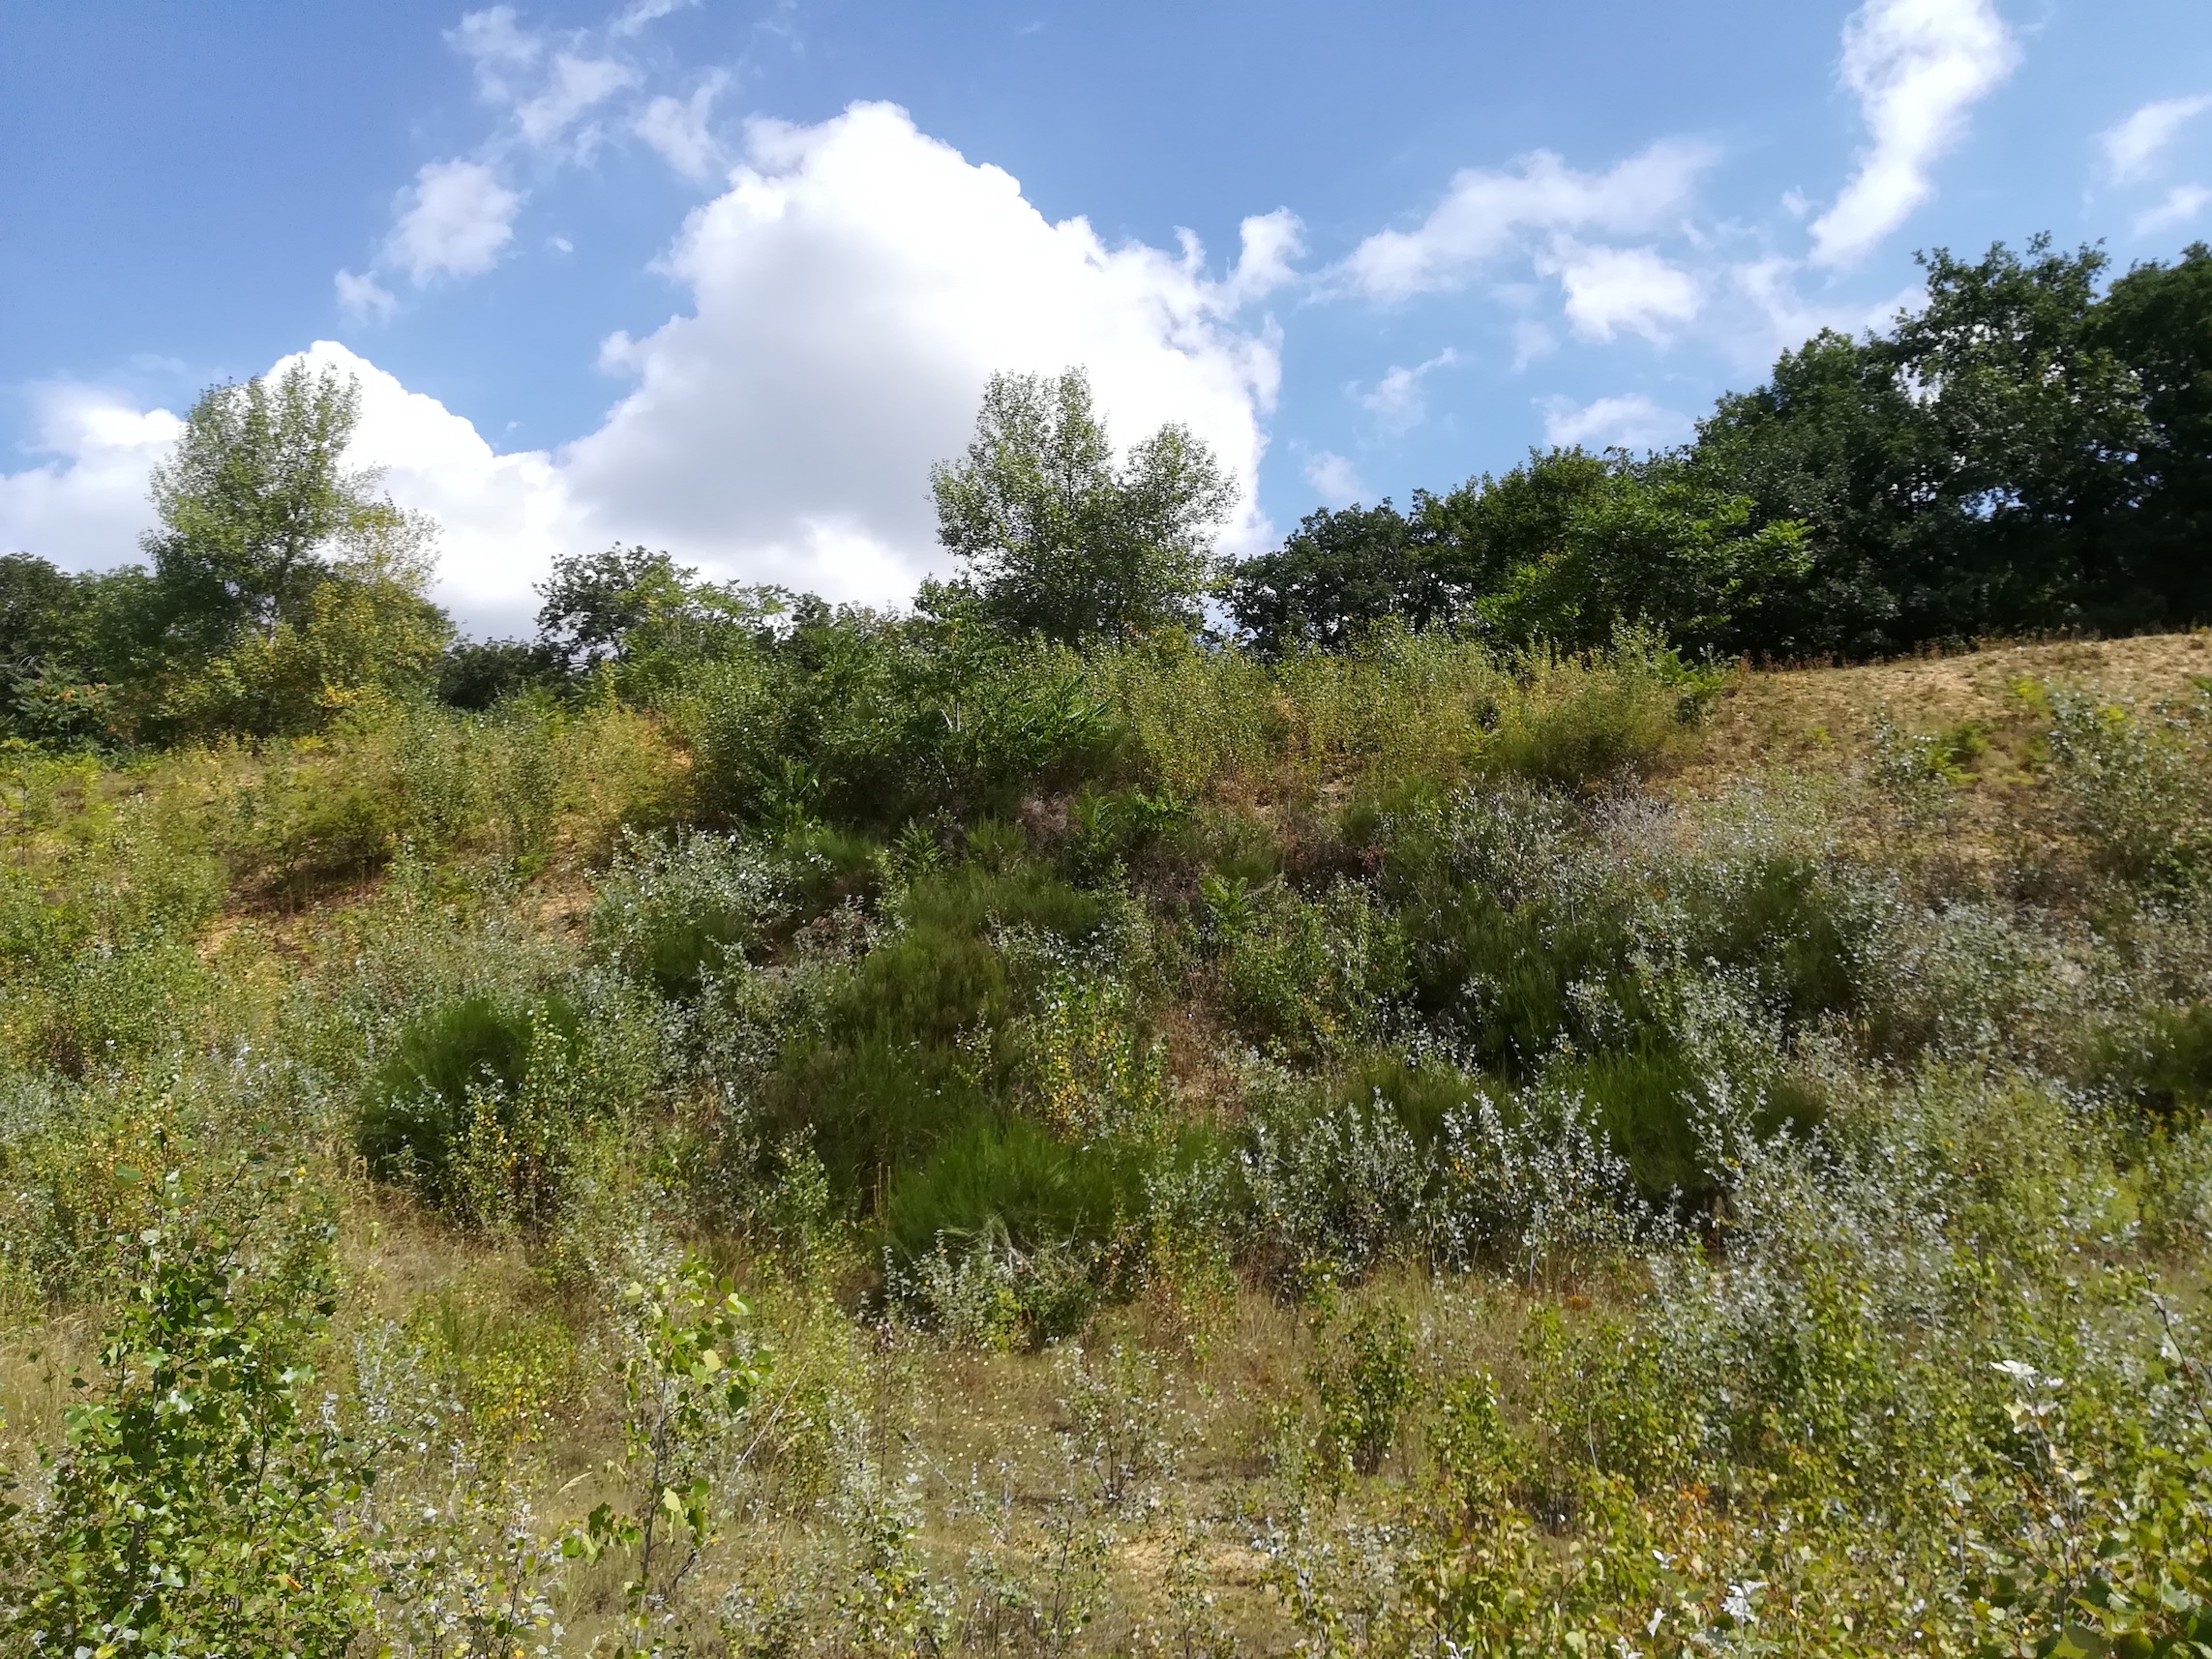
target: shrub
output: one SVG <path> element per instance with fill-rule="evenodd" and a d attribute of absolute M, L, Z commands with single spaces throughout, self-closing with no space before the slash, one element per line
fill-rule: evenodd
<path fill-rule="evenodd" d="M 364 1622 L 368 1541 L 348 1524 L 347 1510 L 371 1477 L 359 1454 L 311 1402 L 313 1347 L 336 1305 L 330 1225 L 294 1171 L 246 1166 L 233 1171 L 226 1215 L 195 1211 L 174 1172 L 164 1182 L 161 1219 L 125 1247 L 135 1284 L 101 1349 L 102 1378 L 76 1380 L 87 1391 L 70 1410 L 66 1444 L 53 1460 L 51 1496 L 37 1509 L 0 1515 L 0 1566 L 15 1583 L 0 1600 L 0 1626 L 24 1652 L 342 1656 Z"/>
<path fill-rule="evenodd" d="M 651 984 L 666 998 L 696 996 L 706 978 L 745 965 L 746 952 L 763 942 L 763 933 L 786 913 L 781 872 L 758 850 L 737 840 L 692 834 L 663 844 L 633 835 L 625 840 L 614 864 L 597 886 L 590 920 L 594 951 L 619 968 Z"/>
<path fill-rule="evenodd" d="M 885 1234 L 897 1254 L 911 1259 L 927 1254 L 941 1234 L 962 1239 L 996 1234 L 1018 1253 L 1029 1254 L 1052 1245 L 1099 1241 L 1120 1220 L 1133 1217 L 1142 1205 L 1143 1160 L 1129 1147 L 1084 1146 L 1061 1141 L 1025 1119 L 981 1113 L 942 1141 L 927 1160 L 891 1182 L 884 1209 Z"/>
<path fill-rule="evenodd" d="M 1315 1454 L 1325 1468 L 1371 1476 L 1377 1472 L 1397 1437 L 1402 1416 L 1415 1392 L 1414 1343 L 1402 1314 L 1375 1304 L 1365 1309 L 1314 1369 L 1313 1381 L 1319 1397 L 1321 1416 Z"/>
<path fill-rule="evenodd" d="M 567 1174 L 599 1126 L 628 1107 L 655 1079 L 658 1035 L 616 992 L 585 983 L 583 1001 L 556 994 L 522 1003 L 480 992 L 452 999 L 408 1021 L 367 1086 L 356 1123 L 356 1139 L 374 1173 L 416 1183 L 433 1200 L 477 1225 L 547 1222 L 559 1201 Z"/>
<path fill-rule="evenodd" d="M 36 861 L 0 866 L 0 1055 L 75 1076 L 106 1071 L 174 1049 L 199 1027 L 218 982 L 197 951 L 198 939 L 224 897 L 219 867 L 206 854 L 134 802 L 101 832 L 84 833 Z"/>
<path fill-rule="evenodd" d="M 1716 672 L 1690 668 L 1654 634 L 1625 629 L 1617 632 L 1611 651 L 1571 657 L 1544 647 L 1533 648 L 1521 663 L 1517 693 L 1499 700 L 1494 728 L 1480 753 L 1483 770 L 1520 777 L 1560 789 L 1576 789 L 1653 770 L 1684 747 L 1689 726 L 1723 681 Z"/>
<path fill-rule="evenodd" d="M 2212 869 L 2212 692 L 2203 692 L 2192 704 L 2144 712 L 2078 691 L 2059 690 L 2048 693 L 2051 721 L 2048 741 L 2051 776 L 2066 821 L 2087 844 L 2100 866 L 2125 879 L 2187 888 Z"/>
<path fill-rule="evenodd" d="M 1080 1141 L 1158 1137 L 1170 1128 L 1164 1052 L 1127 984 L 1113 977 L 1054 962 L 1032 996 L 1035 1006 L 1016 1022 L 1011 1035 L 1019 1053 L 1021 1109 L 1056 1134 Z"/>
<path fill-rule="evenodd" d="M 1375 1040 L 1390 1029 L 1403 1008 L 1408 979 L 1407 944 L 1396 919 L 1357 883 L 1341 880 L 1318 901 L 1303 900 L 1277 885 L 1257 891 L 1214 880 L 1205 888 L 1224 1003 L 1243 1034 L 1287 1057 L 1301 1059 L 1338 1054 Z"/>
<path fill-rule="evenodd" d="M 2185 1006 L 2150 1009 L 2129 1028 L 2104 1032 L 2091 1064 L 2095 1080 L 2142 1108 L 2169 1118 L 2212 1109 L 2212 1001 Z"/>
<path fill-rule="evenodd" d="M 784 641 L 733 652 L 696 667 L 673 702 L 696 758 L 695 782 L 708 810 L 744 821 L 788 825 L 812 816 L 850 825 L 886 827 L 941 810 L 961 817 L 1005 809 L 1027 791 L 1104 757 L 1114 743 L 1109 710 L 1086 686 L 1078 658 L 1061 650 L 1017 648 L 989 630 L 891 623 L 853 614 L 801 625 Z"/>
<path fill-rule="evenodd" d="M 1380 1098 L 1307 1116 L 1256 1124 L 1240 1163 L 1262 1266 L 1286 1279 L 1313 1282 L 1362 1274 L 1391 1257 L 1415 1254 L 1423 1249 L 1422 1227 L 1433 1164 L 1395 1113 Z"/>
<path fill-rule="evenodd" d="M 596 1559 L 610 1549 L 624 1552 L 636 1564 L 622 1589 L 633 1652 L 650 1652 L 659 1644 L 646 1634 L 661 1618 L 708 1546 L 717 1541 L 728 1496 L 718 1490 L 732 1432 L 747 1413 L 762 1378 L 764 1356 L 754 1348 L 747 1327 L 750 1312 L 727 1281 L 716 1281 L 704 1260 L 689 1256 L 673 1271 L 623 1286 L 616 1304 L 622 1347 L 623 1459 L 613 1471 L 622 1490 L 617 1499 L 601 1503 L 563 1542 L 563 1554 Z"/>
<path fill-rule="evenodd" d="M 770 1111 L 783 1127 L 812 1126 L 824 1165 L 847 1191 L 857 1191 L 923 1157 L 940 1139 L 1012 1092 L 1018 1052 L 1012 1031 L 1020 1002 L 1004 958 L 990 932 L 1025 930 L 1064 940 L 1084 940 L 1102 928 L 1111 910 L 1105 900 L 1068 887 L 1026 861 L 995 874 L 974 862 L 925 874 L 908 884 L 895 903 L 895 925 L 860 961 L 842 970 L 813 1019 L 791 1036 L 766 1092 Z"/>

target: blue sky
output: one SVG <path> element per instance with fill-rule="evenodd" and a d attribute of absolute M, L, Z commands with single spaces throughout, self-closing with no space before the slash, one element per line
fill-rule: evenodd
<path fill-rule="evenodd" d="M 2102 239 L 2122 266 L 2212 234 L 2212 11 L 2199 0 L 1683 0 L 1676 4 L 885 4 L 879 0 L 604 0 L 596 5 L 176 6 L 172 0 L 34 0 L 0 21 L 0 541 L 82 568 L 131 557 L 146 471 L 198 388 L 311 348 L 364 378 L 363 458 L 385 465 L 391 493 L 446 523 L 445 597 L 475 627 L 517 627 L 548 557 L 617 539 L 665 545 L 718 573 L 896 601 L 931 564 L 926 462 L 958 448 L 987 372 L 1086 362 L 1123 439 L 1179 417 L 1214 443 L 1247 489 L 1233 550 L 1262 547 L 1317 505 L 1450 486 L 1548 440 L 1661 444 L 1816 325 L 1862 326 L 1912 298 L 1916 248 Z"/>

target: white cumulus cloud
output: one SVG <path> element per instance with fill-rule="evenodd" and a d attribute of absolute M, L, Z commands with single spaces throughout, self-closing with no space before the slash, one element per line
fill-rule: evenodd
<path fill-rule="evenodd" d="M 35 436 L 28 448 L 39 462 L 21 471 L 0 475 L 0 551 L 29 551 L 74 570 L 101 568 L 136 559 L 138 535 L 154 521 L 144 495 L 149 469 L 167 454 L 183 425 L 169 410 L 143 410 L 122 394 L 96 386 L 60 382 L 34 388 Z"/>
<path fill-rule="evenodd" d="M 1583 405 L 1566 398 L 1553 398 L 1539 402 L 1544 416 L 1546 442 L 1556 446 L 1656 448 L 1689 437 L 1693 424 L 1684 415 L 1661 407 L 1641 393 L 1601 398 Z"/>
<path fill-rule="evenodd" d="M 2098 136 L 2109 175 L 2118 183 L 2137 181 L 2150 172 L 2157 158 L 2169 148 L 2189 123 L 2212 108 L 2212 94 L 2154 102 L 2141 107 Z"/>
<path fill-rule="evenodd" d="M 1265 534 L 1251 498 L 1280 369 L 1274 332 L 1237 317 L 1279 264 L 1280 222 L 1246 225 L 1243 260 L 1222 281 L 1209 280 L 1193 243 L 1175 255 L 1141 244 L 1109 249 L 1084 220 L 1049 222 L 1024 198 L 1016 180 L 918 133 L 903 109 L 862 104 L 817 127 L 755 122 L 729 192 L 695 211 L 665 264 L 691 290 L 691 310 L 642 341 L 611 340 L 603 360 L 636 374 L 636 389 L 562 461 L 573 489 L 607 533 L 664 545 L 723 571 L 853 598 L 897 599 L 938 562 L 926 468 L 966 442 L 982 385 L 993 370 L 1047 371 L 1086 365 L 1119 441 L 1128 443 L 1169 419 L 1183 421 L 1210 443 L 1242 489 L 1246 512 L 1230 540 L 1241 548 Z"/>
<path fill-rule="evenodd" d="M 1525 247 L 1530 237 L 1585 230 L 1633 234 L 1665 222 L 1684 209 L 1699 176 L 1718 158 L 1711 146 L 1679 138 L 1659 141 L 1601 173 L 1578 171 L 1552 151 L 1537 151 L 1507 170 L 1469 169 L 1456 175 L 1443 199 L 1418 229 L 1382 231 L 1363 240 L 1345 262 L 1343 275 L 1360 292 L 1387 302 L 1459 287 L 1485 262 Z"/>
<path fill-rule="evenodd" d="M 2018 46 L 1989 0 L 1868 0 L 1846 25 L 1840 74 L 1857 98 L 1870 137 L 1854 175 L 1834 205 L 1812 224 L 1815 262 L 1830 266 L 1850 264 L 1867 254 L 1933 194 L 1932 165 L 1962 135 L 1968 111 L 2010 74 L 2019 60 Z"/>
<path fill-rule="evenodd" d="M 405 271 L 419 287 L 441 276 L 468 276 L 488 271 L 510 241 L 522 197 L 504 186 L 491 167 L 477 162 L 456 160 L 425 163 L 405 196 L 383 254 L 388 262 Z"/>
<path fill-rule="evenodd" d="M 512 5 L 499 5 L 463 15 L 459 24 L 445 35 L 448 44 L 472 61 L 480 95 L 494 103 L 512 103 L 514 98 L 512 75 L 537 62 L 547 48 L 542 38 L 520 27 Z"/>
<path fill-rule="evenodd" d="M 1173 253 L 1138 244 L 1109 249 L 1082 219 L 1048 222 L 1001 169 L 971 163 L 888 105 L 859 105 L 818 127 L 757 124 L 727 193 L 694 211 L 665 263 L 689 291 L 689 309 L 642 341 L 611 340 L 603 355 L 636 380 L 595 431 L 554 452 L 497 453 L 466 420 L 340 345 L 320 341 L 306 356 L 357 375 L 365 395 L 354 458 L 386 468 L 385 487 L 400 505 L 431 512 L 444 527 L 440 598 L 475 630 L 524 629 L 536 603 L 529 589 L 556 553 L 643 541 L 727 578 L 780 581 L 850 600 L 897 604 L 944 557 L 936 546 L 926 470 L 966 443 L 983 384 L 993 371 L 1090 368 L 1102 411 L 1124 445 L 1176 419 L 1209 441 L 1243 491 L 1244 513 L 1226 540 L 1228 551 L 1255 550 L 1270 534 L 1251 500 L 1279 373 L 1277 333 L 1241 309 L 1287 278 L 1285 222 L 1268 215 L 1247 223 L 1239 264 L 1212 277 L 1194 242 Z M 49 390 L 34 465 L 0 477 L 0 541 L 83 569 L 127 560 L 146 520 L 145 476 L 179 429 L 176 416 L 80 387 Z"/>

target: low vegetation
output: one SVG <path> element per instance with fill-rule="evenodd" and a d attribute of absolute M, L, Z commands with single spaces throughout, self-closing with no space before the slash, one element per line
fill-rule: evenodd
<path fill-rule="evenodd" d="M 343 467 L 344 387 L 219 388 L 171 473 L 154 571 L 11 589 L 89 659 L 107 581 L 163 583 L 177 605 L 76 722 L 48 670 L 0 761 L 0 1647 L 70 1655 L 971 1654 L 2181 1654 L 2212 1650 L 2212 1394 L 2204 1313 L 2212 1165 L 2212 633 L 2037 644 L 1774 671 L 1707 654 L 1679 612 L 1587 595 L 1576 624 L 1513 630 L 1405 605 L 1272 637 L 1203 635 L 1205 541 L 1225 501 L 1204 449 L 1171 428 L 1118 462 L 1074 377 L 995 385 L 973 449 L 935 480 L 960 576 L 893 616 L 711 583 L 643 548 L 564 563 L 533 641 L 419 648 L 425 609 L 392 550 L 411 531 Z M 1591 487 L 1698 570 L 1821 567 L 1832 532 L 1710 514 L 1663 481 L 1589 457 Z M 327 460 L 331 522 L 281 561 L 246 508 L 279 486 L 231 460 L 267 437 Z M 323 651 L 344 613 L 384 644 L 352 659 Z M 273 664 L 314 662 L 312 710 Z"/>

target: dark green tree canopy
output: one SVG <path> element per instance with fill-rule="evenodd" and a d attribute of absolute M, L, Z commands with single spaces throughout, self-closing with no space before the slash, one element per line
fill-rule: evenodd
<path fill-rule="evenodd" d="M 1132 637 L 1162 628 L 1196 627 L 1209 574 L 1213 534 L 1235 504 L 1235 490 L 1207 446 L 1181 426 L 1166 425 L 1118 462 L 1084 371 L 1073 369 L 1057 377 L 997 374 L 986 389 L 973 439 L 963 459 L 934 467 L 931 480 L 942 544 L 958 557 L 985 614 L 1005 627 L 1061 640 Z"/>
<path fill-rule="evenodd" d="M 1360 630 L 1399 614 L 1419 625 L 1449 618 L 1451 599 L 1430 578 L 1425 543 L 1388 498 L 1376 506 L 1318 511 L 1306 517 L 1279 550 L 1239 562 L 1224 587 L 1224 601 L 1236 624 L 1265 652 L 1274 654 L 1302 645 L 1335 648 L 1348 643 Z"/>
<path fill-rule="evenodd" d="M 1829 333 L 1783 356 L 1768 385 L 1724 399 L 1700 429 L 1693 462 L 1720 488 L 1751 497 L 1761 519 L 1800 518 L 1809 526 L 1813 567 L 1803 594 L 1772 611 L 1771 650 L 1871 655 L 1932 638 L 2071 625 L 2121 628 L 2189 620 L 2208 613 L 2201 560 L 2191 561 L 2191 476 L 2212 418 L 2212 263 L 2195 248 L 2175 267 L 2142 266 L 2099 295 L 2107 259 L 2094 247 L 2062 253 L 2038 237 L 2020 253 L 2000 245 L 1973 263 L 1940 251 L 1926 256 L 1927 306 L 1856 341 Z"/>
<path fill-rule="evenodd" d="M 1418 491 L 1411 514 L 1400 516 L 1390 504 L 1311 515 L 1279 551 L 1239 563 L 1224 585 L 1226 607 L 1258 649 L 1271 653 L 1304 644 L 1337 647 L 1388 617 L 1418 626 L 1451 624 L 1516 646 L 1543 639 L 1571 648 L 1603 644 L 1621 623 L 1652 623 L 1683 645 L 1737 650 L 1758 629 L 1764 607 L 1783 601 L 1804 574 L 1803 526 L 1788 520 L 1754 526 L 1751 500 L 1715 489 L 1677 458 L 1646 460 L 1563 449 L 1538 453 L 1502 478 L 1484 475 L 1441 497 Z"/>
<path fill-rule="evenodd" d="M 2174 265 L 2141 265 L 2101 291 L 2107 261 L 2094 247 L 2064 253 L 2040 237 L 2018 252 L 1999 244 L 1975 262 L 1939 251 L 1925 256 L 1927 304 L 1858 339 L 1826 331 L 1781 357 L 1767 384 L 1722 398 L 1685 451 L 1644 458 L 1559 450 L 1439 496 L 1418 491 L 1408 514 L 1384 505 L 1310 515 L 1278 551 L 1239 565 L 1224 586 L 1229 612 L 1259 648 L 1339 643 L 1385 616 L 1476 628 L 1504 641 L 1596 642 L 1620 622 L 1649 621 L 1684 644 L 1779 657 L 1883 655 L 1927 641 L 2047 628 L 2167 626 L 2212 617 L 2212 251 L 2193 246 Z"/>
<path fill-rule="evenodd" d="M 541 641 L 570 669 L 588 669 L 621 655 L 630 634 L 659 614 L 682 608 L 691 602 L 696 569 L 678 566 L 667 552 L 616 546 L 599 554 L 557 557 L 547 580 L 536 587 L 543 601 L 537 619 Z"/>
<path fill-rule="evenodd" d="M 76 580 L 45 559 L 19 552 L 0 555 L 0 671 L 35 672 L 56 659 L 74 656 L 80 601 Z"/>
<path fill-rule="evenodd" d="M 2099 341 L 2133 371 L 2140 403 L 2142 432 L 2127 475 L 2129 511 L 2113 528 L 2109 546 L 2117 589 L 2108 598 L 2119 615 L 2174 623 L 2212 617 L 2212 249 L 2198 242 L 2173 265 L 2144 264 L 2119 279 L 2097 309 L 2095 327 Z"/>

